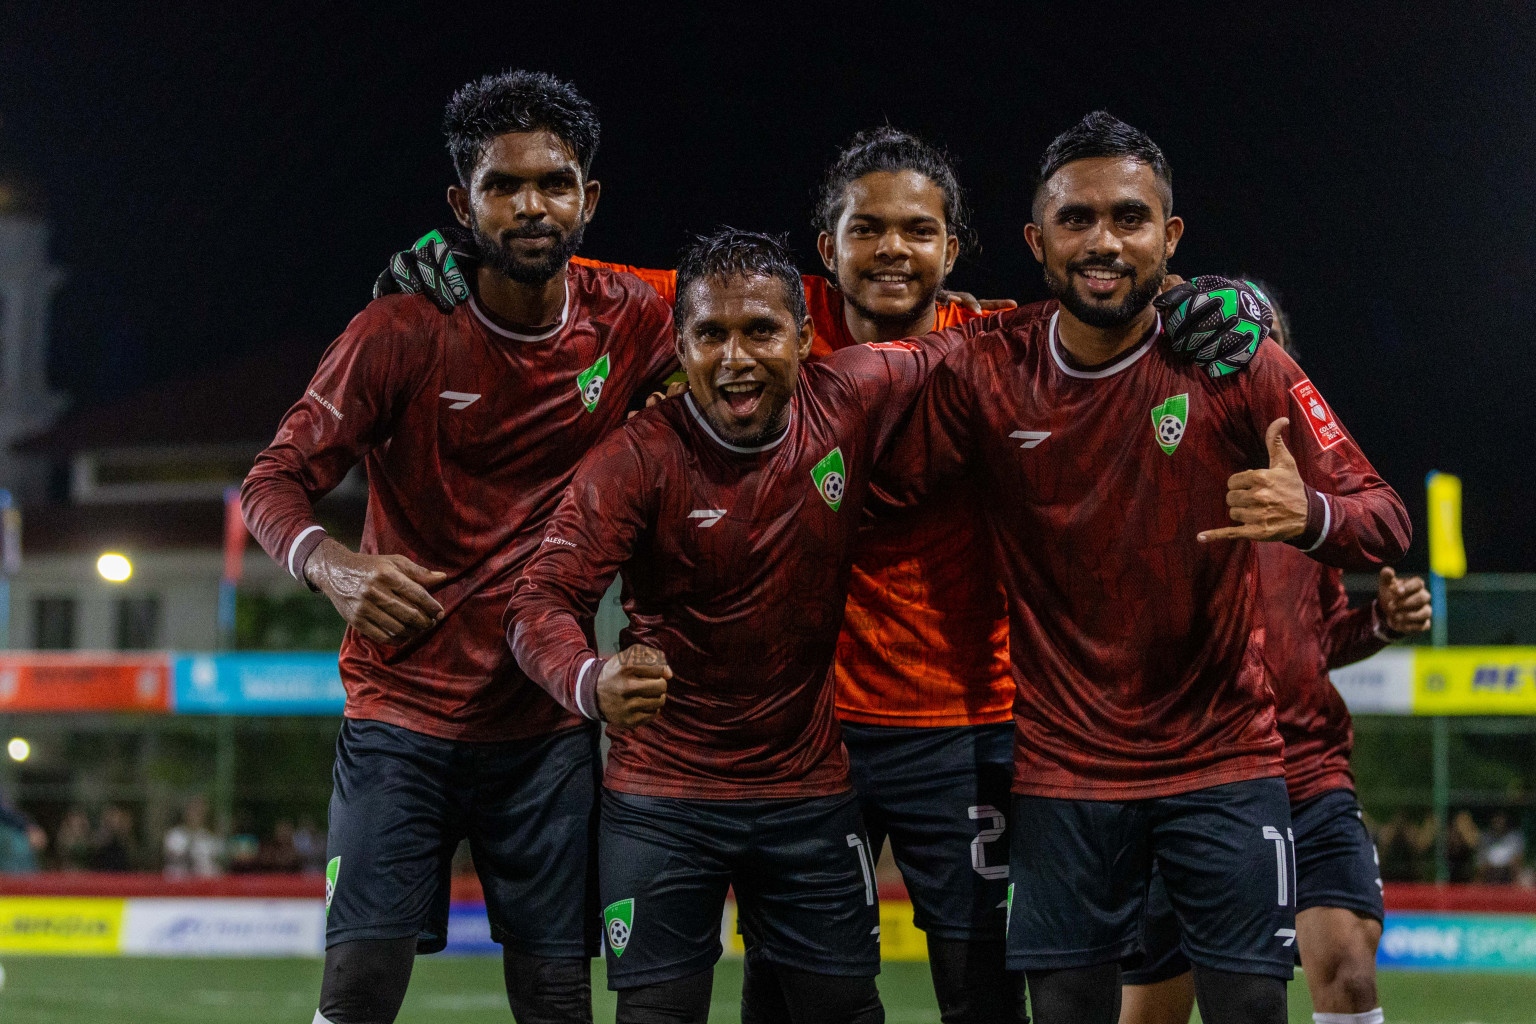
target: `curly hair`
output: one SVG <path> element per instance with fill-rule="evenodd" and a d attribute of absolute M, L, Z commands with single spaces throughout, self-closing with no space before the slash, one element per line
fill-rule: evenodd
<path fill-rule="evenodd" d="M 549 131 L 569 146 L 586 178 L 599 143 L 600 128 L 595 109 L 571 84 L 543 71 L 509 70 L 482 77 L 457 89 L 449 100 L 442 123 L 448 149 L 461 182 L 466 188 L 488 144 L 499 135 L 514 132 Z"/>
<path fill-rule="evenodd" d="M 817 195 L 814 225 L 818 230 L 833 234 L 847 202 L 847 190 L 854 181 L 870 173 L 911 171 L 923 175 L 943 193 L 946 232 L 960 240 L 962 251 L 975 245 L 975 236 L 970 224 L 968 207 L 949 158 L 945 152 L 907 132 L 887 125 L 859 131 L 843 149 L 829 169 Z"/>
<path fill-rule="evenodd" d="M 808 312 L 801 273 L 796 265 L 785 236 L 775 236 L 723 226 L 709 234 L 697 236 L 681 253 L 677 266 L 674 319 L 680 331 L 686 322 L 692 286 L 700 280 L 763 276 L 777 278 L 784 288 L 786 303 L 798 329 L 805 324 Z"/>

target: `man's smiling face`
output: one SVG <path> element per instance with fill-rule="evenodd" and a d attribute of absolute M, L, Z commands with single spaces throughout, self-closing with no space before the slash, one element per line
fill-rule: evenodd
<path fill-rule="evenodd" d="M 1180 219 L 1166 216 L 1155 173 L 1150 165 L 1130 155 L 1079 159 L 1061 166 L 1042 187 L 1036 222 L 1026 227 L 1026 237 L 1037 259 L 1043 264 L 1047 286 L 1066 310 L 1089 326 L 1111 329 L 1133 321 L 1159 292 L 1168 257 L 1173 254 L 1184 225 Z"/>
<path fill-rule="evenodd" d="M 717 433 L 730 444 L 751 447 L 765 443 L 783 431 L 802 359 L 808 357 L 814 332 L 809 320 L 798 326 L 787 299 L 785 283 L 772 275 L 735 275 L 701 278 L 690 283 L 685 305 L 685 321 L 678 326 L 678 356 L 689 380 L 689 392 Z"/>

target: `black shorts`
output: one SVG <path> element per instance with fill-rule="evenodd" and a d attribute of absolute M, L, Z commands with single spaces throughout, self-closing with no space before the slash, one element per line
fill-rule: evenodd
<path fill-rule="evenodd" d="M 1008 868 L 1007 818 L 1013 769 L 1013 724 L 956 727 L 892 727 L 842 723 L 853 782 L 876 861 L 887 837 L 911 898 L 915 926 L 935 937 L 961 940 L 1004 938 Z"/>
<path fill-rule="evenodd" d="M 1238 782 L 1166 797 L 1120 802 L 1015 796 L 1007 964 L 1010 969 L 1059 969 L 1118 961 L 1135 967 L 1143 958 L 1143 921 L 1154 863 L 1165 882 L 1188 959 L 1203 966 L 1225 971 L 1291 978 L 1295 935 L 1295 861 L 1286 788 L 1282 777 Z"/>
<path fill-rule="evenodd" d="M 722 915 L 728 888 L 734 888 L 739 916 L 757 951 L 768 961 L 820 974 L 871 977 L 879 973 L 878 913 L 872 863 L 853 794 L 790 800 L 711 800 L 642 796 L 603 789 L 599 845 L 609 987 L 618 990 L 665 982 L 710 969 L 721 956 Z"/>
<path fill-rule="evenodd" d="M 1295 842 L 1298 912 L 1315 907 L 1344 908 L 1382 922 L 1384 918 L 1382 886 L 1375 846 L 1362 820 L 1361 809 L 1353 789 L 1339 788 L 1291 806 Z M 1140 965 L 1121 974 L 1124 984 L 1154 984 L 1190 970 L 1189 960 L 1182 951 L 1180 930 L 1162 879 L 1155 874 L 1148 896 L 1144 936 L 1146 958 Z"/>
<path fill-rule="evenodd" d="M 418 953 L 437 952 L 446 944 L 452 859 L 461 839 L 467 838 L 484 892 L 493 939 L 525 954 L 552 957 L 597 956 L 598 931 L 593 840 L 595 830 L 598 733 L 587 725 L 528 740 L 485 743 L 444 740 L 378 721 L 345 719 L 338 739 L 327 846 L 327 947 L 350 940 L 416 937 Z"/>

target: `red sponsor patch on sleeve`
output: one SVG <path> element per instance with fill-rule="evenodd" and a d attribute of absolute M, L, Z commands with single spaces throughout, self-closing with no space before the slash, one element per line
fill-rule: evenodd
<path fill-rule="evenodd" d="M 867 347 L 879 351 L 901 351 L 914 352 L 919 350 L 920 346 L 914 342 L 903 340 L 867 343 Z"/>
<path fill-rule="evenodd" d="M 1345 436 L 1332 411 L 1309 379 L 1303 379 L 1288 389 L 1301 408 L 1314 437 L 1321 448 L 1326 451 L 1340 443 Z"/>

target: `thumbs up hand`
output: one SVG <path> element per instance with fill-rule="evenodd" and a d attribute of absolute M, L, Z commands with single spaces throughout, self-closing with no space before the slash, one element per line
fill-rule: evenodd
<path fill-rule="evenodd" d="M 1202 543 L 1226 539 L 1243 539 L 1257 541 L 1285 541 L 1300 535 L 1306 527 L 1308 506 L 1305 486 L 1300 477 L 1295 461 L 1284 442 L 1284 432 L 1291 421 L 1283 416 L 1270 424 L 1266 432 L 1266 444 L 1269 454 L 1269 468 L 1244 471 L 1229 477 L 1227 500 L 1230 519 L 1242 525 L 1202 531 L 1197 538 Z"/>

